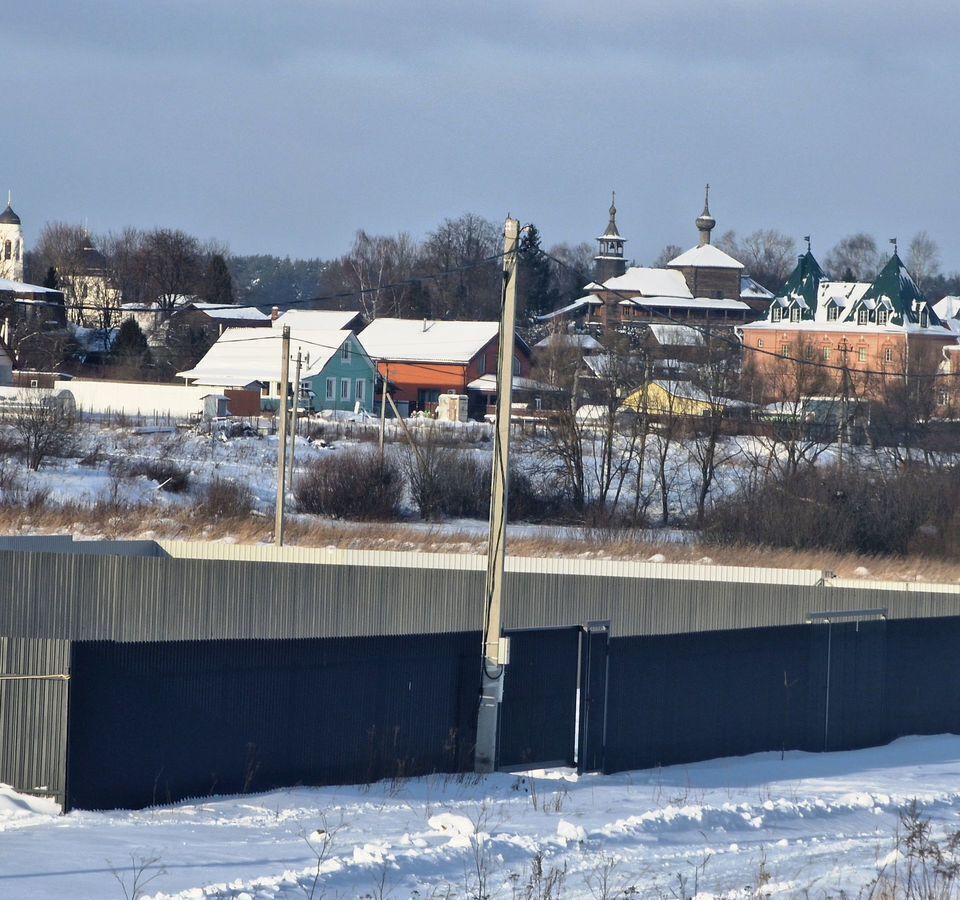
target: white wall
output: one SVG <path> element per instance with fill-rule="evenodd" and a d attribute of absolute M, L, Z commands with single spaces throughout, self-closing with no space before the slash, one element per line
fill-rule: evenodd
<path fill-rule="evenodd" d="M 108 412 L 128 415 L 184 417 L 202 412 L 202 397 L 208 394 L 217 393 L 217 389 L 206 386 L 73 379 L 55 381 L 55 388 L 69 391 L 74 395 L 78 409 L 84 412 L 103 413 Z"/>

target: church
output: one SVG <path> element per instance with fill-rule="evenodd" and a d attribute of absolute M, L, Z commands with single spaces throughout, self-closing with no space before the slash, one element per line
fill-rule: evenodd
<path fill-rule="evenodd" d="M 19 283 L 23 281 L 24 268 L 23 261 L 25 248 L 23 240 L 21 220 L 12 208 L 12 197 L 8 196 L 8 202 L 4 210 L 0 214 L 0 279 Z"/>
<path fill-rule="evenodd" d="M 673 258 L 662 268 L 627 266 L 624 252 L 625 238 L 620 234 L 616 220 L 615 194 L 610 207 L 607 228 L 598 238 L 598 253 L 595 259 L 595 279 L 584 288 L 588 293 L 571 304 L 542 317 L 541 321 L 576 320 L 605 329 L 628 330 L 633 326 L 668 323 L 731 328 L 753 320 L 763 312 L 773 295 L 745 274 L 744 265 L 711 243 L 711 234 L 717 223 L 710 212 L 708 184 L 703 210 L 695 221 L 699 237 L 697 245 Z"/>

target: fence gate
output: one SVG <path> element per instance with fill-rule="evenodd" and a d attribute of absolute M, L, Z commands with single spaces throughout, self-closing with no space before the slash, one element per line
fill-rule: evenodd
<path fill-rule="evenodd" d="M 609 623 L 589 623 L 582 633 L 579 693 L 578 751 L 577 758 L 579 772 L 603 771 L 605 743 L 607 698 Z"/>
<path fill-rule="evenodd" d="M 498 767 L 509 768 L 540 766 L 571 766 L 575 765 L 578 678 L 581 628 L 576 627 L 544 630 L 527 630 L 510 632 L 510 663 L 506 668 L 503 700 L 500 705 Z"/>

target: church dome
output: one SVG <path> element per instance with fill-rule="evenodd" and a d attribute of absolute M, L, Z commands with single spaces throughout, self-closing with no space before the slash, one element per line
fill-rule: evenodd
<path fill-rule="evenodd" d="M 18 215 L 13 210 L 9 204 L 8 204 L 4 210 L 0 214 L 0 224 L 4 224 L 21 225 L 21 221 Z"/>
<path fill-rule="evenodd" d="M 107 263 L 106 259 L 101 252 L 92 246 L 91 242 L 88 239 L 81 250 L 81 268 L 87 273 L 99 273 L 106 269 Z"/>

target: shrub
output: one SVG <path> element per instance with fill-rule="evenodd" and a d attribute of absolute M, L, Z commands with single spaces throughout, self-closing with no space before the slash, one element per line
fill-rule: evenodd
<path fill-rule="evenodd" d="M 419 444 L 416 452 L 411 451 L 407 457 L 407 468 L 412 499 L 423 519 L 434 519 L 446 516 L 472 518 L 485 518 L 489 513 L 491 474 L 489 456 L 470 455 L 433 443 Z"/>
<path fill-rule="evenodd" d="M 379 452 L 369 449 L 347 452 L 335 451 L 312 463 L 297 479 L 294 492 L 298 510 L 302 512 L 350 519 L 371 520 L 382 520 L 395 518 L 399 515 L 404 485 L 401 471 L 391 456 L 387 455 L 381 463 Z"/>
<path fill-rule="evenodd" d="M 190 473 L 170 460 L 160 459 L 138 460 L 130 464 L 129 469 L 130 474 L 137 476 L 143 476 L 158 483 L 159 489 L 173 493 L 182 493 L 190 487 Z"/>
<path fill-rule="evenodd" d="M 233 481 L 214 477 L 206 486 L 201 494 L 196 508 L 200 514 L 212 519 L 239 518 L 248 516 L 253 508 L 254 500 L 252 493 L 247 486 Z"/>

